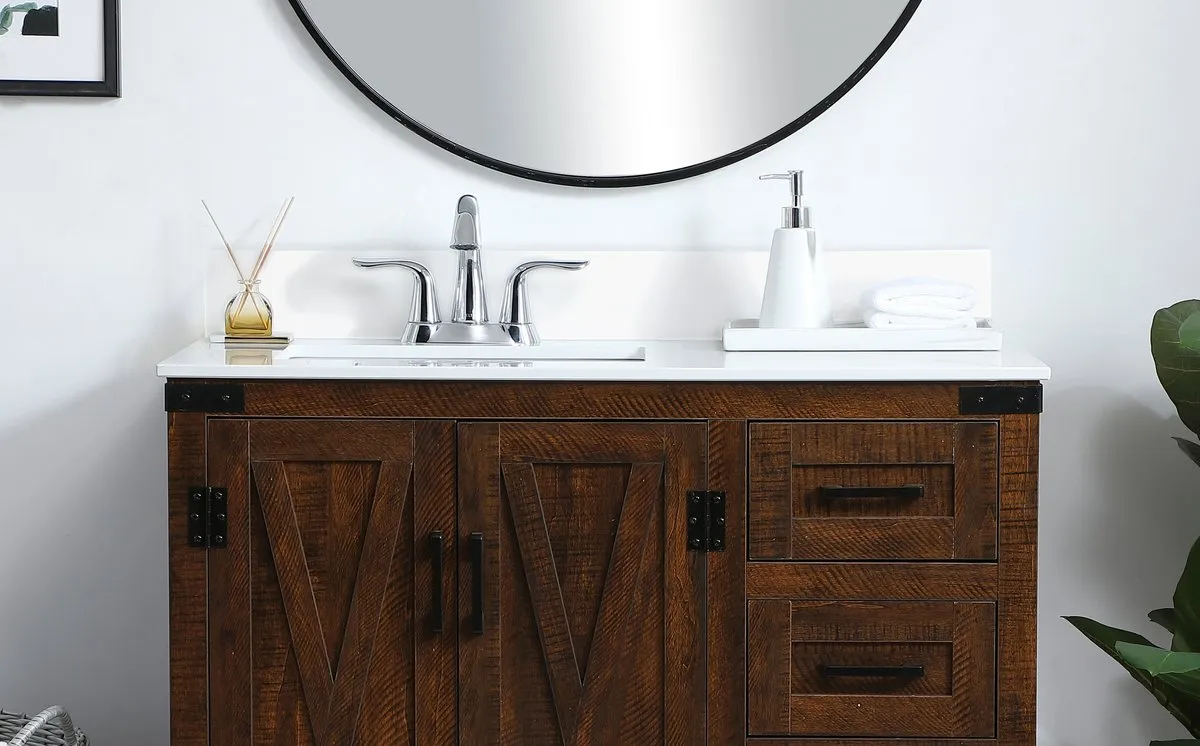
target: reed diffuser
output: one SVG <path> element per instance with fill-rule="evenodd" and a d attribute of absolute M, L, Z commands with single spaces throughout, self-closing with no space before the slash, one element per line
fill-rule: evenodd
<path fill-rule="evenodd" d="M 242 288 L 231 298 L 226 307 L 224 316 L 225 342 L 247 341 L 252 342 L 276 341 L 273 331 L 273 313 L 270 303 L 260 290 L 260 276 L 294 200 L 291 196 L 282 206 L 260 251 L 249 275 L 243 271 L 228 240 L 223 233 L 207 204 L 202 199 L 202 204 L 219 235 L 236 272 Z M 280 338 L 284 343 L 288 340 Z"/>

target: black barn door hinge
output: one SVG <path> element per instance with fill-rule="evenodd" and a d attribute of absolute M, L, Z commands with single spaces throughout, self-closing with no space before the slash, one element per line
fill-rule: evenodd
<path fill-rule="evenodd" d="M 191 548 L 225 548 L 228 541 L 228 489 L 220 487 L 191 487 L 188 492 L 188 543 Z"/>
<path fill-rule="evenodd" d="M 724 551 L 726 534 L 726 493 L 722 491 L 688 491 L 687 496 L 687 537 L 689 550 L 701 552 Z"/>

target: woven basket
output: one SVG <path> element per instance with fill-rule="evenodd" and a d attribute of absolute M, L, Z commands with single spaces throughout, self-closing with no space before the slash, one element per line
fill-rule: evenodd
<path fill-rule="evenodd" d="M 10 713 L 0 709 L 0 746 L 87 746 L 88 740 L 83 732 L 74 727 L 69 714 L 62 707 L 54 706 L 43 711 L 32 719 L 22 714 Z"/>

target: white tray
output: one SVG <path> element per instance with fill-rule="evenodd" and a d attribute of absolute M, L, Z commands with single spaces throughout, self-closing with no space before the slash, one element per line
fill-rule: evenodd
<path fill-rule="evenodd" d="M 737 319 L 727 324 L 723 331 L 723 346 L 726 351 L 993 351 L 1001 349 L 1002 334 L 984 321 L 976 329 L 917 330 L 873 329 L 862 323 L 815 329 L 759 329 L 757 319 Z"/>

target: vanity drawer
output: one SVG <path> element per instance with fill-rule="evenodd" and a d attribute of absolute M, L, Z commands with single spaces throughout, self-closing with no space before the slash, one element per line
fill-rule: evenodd
<path fill-rule="evenodd" d="M 754 423 L 750 433 L 749 549 L 750 559 L 827 560 L 996 560 L 998 479 L 997 426 L 996 422 L 855 422 L 851 423 Z"/>
<path fill-rule="evenodd" d="M 995 730 L 995 604 L 991 602 L 795 601 L 784 599 L 752 599 L 748 601 L 747 640 L 748 734 L 752 736 L 963 738 L 993 737 Z"/>

